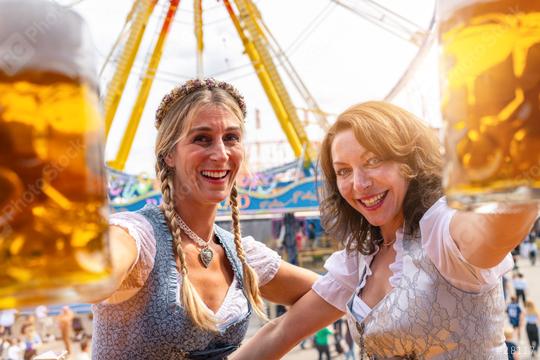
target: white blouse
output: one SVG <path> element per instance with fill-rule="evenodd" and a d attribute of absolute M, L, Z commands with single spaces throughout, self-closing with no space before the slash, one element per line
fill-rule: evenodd
<path fill-rule="evenodd" d="M 464 291 L 481 293 L 489 290 L 498 284 L 501 276 L 513 268 L 513 261 L 509 253 L 501 263 L 490 269 L 482 269 L 471 264 L 464 258 L 450 234 L 449 223 L 456 211 L 448 207 L 444 197 L 436 202 L 424 215 L 420 221 L 420 228 L 422 247 L 443 277 L 454 286 Z M 313 286 L 313 290 L 326 301 L 341 311 L 346 312 L 346 304 L 351 298 L 356 289 L 362 289 L 371 273 L 370 264 L 378 250 L 373 255 L 364 256 L 357 252 L 348 254 L 343 250 L 335 253 L 324 263 L 327 274 L 320 278 Z M 403 269 L 403 232 L 400 228 L 396 233 L 396 240 L 393 246 L 396 253 L 396 259 L 389 267 L 392 272 L 389 282 L 392 287 L 396 287 L 399 283 Z M 360 298 L 357 291 L 352 304 L 352 310 L 356 317 L 361 318 L 365 317 L 371 310 Z M 360 279 L 364 271 L 364 266 L 366 272 L 364 278 Z"/>
<path fill-rule="evenodd" d="M 109 224 L 123 228 L 135 240 L 137 251 L 137 257 L 126 278 L 115 292 L 104 302 L 111 303 L 117 303 L 127 300 L 139 291 L 143 286 L 153 268 L 156 252 L 156 241 L 152 226 L 144 216 L 134 212 L 121 212 L 110 215 Z M 273 279 L 279 268 L 282 259 L 277 253 L 252 237 L 248 236 L 242 239 L 243 246 L 248 264 L 253 268 L 259 278 L 259 286 L 263 286 Z M 248 303 L 242 291 L 238 286 L 235 276 L 228 290 L 224 300 L 218 311 L 214 314 L 218 320 L 218 328 L 225 328 L 228 324 L 232 323 L 245 316 L 248 311 Z M 178 288 L 180 291 L 182 278 L 178 273 Z M 178 291 L 176 300 L 180 305 L 180 295 Z"/>

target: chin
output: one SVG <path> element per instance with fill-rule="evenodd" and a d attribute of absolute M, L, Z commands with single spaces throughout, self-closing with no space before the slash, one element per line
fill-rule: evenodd
<path fill-rule="evenodd" d="M 228 199 L 229 198 L 229 194 L 224 193 L 222 194 L 218 194 L 212 195 L 207 198 L 209 202 L 211 202 L 217 204 Z"/>

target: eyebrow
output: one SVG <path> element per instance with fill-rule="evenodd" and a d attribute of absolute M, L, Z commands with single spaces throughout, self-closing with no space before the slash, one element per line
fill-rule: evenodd
<path fill-rule="evenodd" d="M 366 150 L 359 156 L 361 160 L 365 158 L 371 154 L 375 155 L 371 152 L 372 151 Z M 333 163 L 331 163 L 335 166 L 336 165 L 348 165 L 348 163 L 340 161 L 333 161 Z"/>
<path fill-rule="evenodd" d="M 214 129 L 208 126 L 198 126 L 200 127 L 196 127 L 189 130 L 188 134 L 190 134 L 196 132 L 209 132 L 213 130 Z M 241 128 L 238 126 L 232 126 L 225 129 L 226 132 L 233 131 L 241 131 Z"/>

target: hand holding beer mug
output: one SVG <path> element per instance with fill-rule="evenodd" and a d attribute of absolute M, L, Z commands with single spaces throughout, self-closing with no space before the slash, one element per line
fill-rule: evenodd
<path fill-rule="evenodd" d="M 540 195 L 540 1 L 533 0 L 439 0 L 441 57 L 442 109 L 446 129 L 445 142 L 447 164 L 445 170 L 444 185 L 449 205 L 465 210 L 490 211 L 498 203 L 515 204 L 520 203 L 539 202 Z"/>
<path fill-rule="evenodd" d="M 98 108 L 97 85 L 93 52 L 85 25 L 81 17 L 72 11 L 50 1 L 34 0 L 0 0 L 0 121 L 0 308 L 9 308 L 40 303 L 83 300 L 79 291 L 107 279 L 110 269 L 106 232 L 107 224 L 106 182 L 103 161 L 103 126 Z"/>

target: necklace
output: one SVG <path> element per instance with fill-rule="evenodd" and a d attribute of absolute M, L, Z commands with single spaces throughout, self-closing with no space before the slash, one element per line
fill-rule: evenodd
<path fill-rule="evenodd" d="M 179 226 L 184 233 L 197 245 L 199 252 L 199 259 L 204 267 L 208 268 L 209 265 L 213 258 L 214 254 L 212 250 L 209 246 L 209 241 L 205 241 L 202 239 L 195 233 L 190 229 L 180 216 L 176 213 L 176 217 L 179 223 Z"/>
<path fill-rule="evenodd" d="M 396 241 L 397 238 L 393 238 L 395 239 L 390 242 L 386 243 L 385 243 L 383 238 L 383 240 L 382 245 L 386 247 L 389 246 L 393 245 Z"/>

